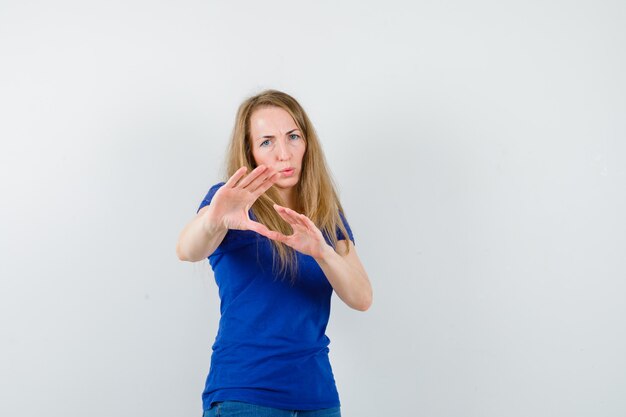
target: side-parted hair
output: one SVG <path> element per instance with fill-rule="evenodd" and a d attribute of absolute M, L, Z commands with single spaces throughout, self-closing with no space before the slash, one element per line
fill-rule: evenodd
<path fill-rule="evenodd" d="M 346 241 L 346 250 L 349 250 L 348 234 L 339 214 L 344 212 L 327 166 L 319 139 L 311 122 L 301 105 L 292 97 L 286 93 L 270 89 L 248 98 L 239 106 L 227 155 L 227 178 L 231 177 L 241 166 L 248 167 L 248 173 L 257 166 L 252 153 L 250 131 L 250 119 L 255 110 L 264 107 L 279 107 L 288 112 L 302 133 L 306 146 L 301 168 L 300 178 L 295 190 L 297 205 L 295 210 L 309 217 L 329 239 L 334 249 L 338 245 L 337 229 L 339 229 Z M 283 220 L 273 207 L 274 203 L 285 205 L 274 186 L 256 200 L 251 209 L 257 221 L 272 229 L 287 235 L 293 233 L 289 224 Z M 274 250 L 274 267 L 278 266 L 283 278 L 288 269 L 295 281 L 297 266 L 297 259 L 292 248 L 280 242 L 271 240 Z"/>

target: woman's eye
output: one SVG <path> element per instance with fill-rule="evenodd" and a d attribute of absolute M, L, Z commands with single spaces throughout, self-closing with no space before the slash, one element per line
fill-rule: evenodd
<path fill-rule="evenodd" d="M 270 142 L 269 140 L 266 140 L 264 141 L 259 145 L 263 147 L 264 146 L 269 146 Z"/>
<path fill-rule="evenodd" d="M 291 133 L 290 138 L 294 140 L 300 138 L 300 136 L 296 134 L 292 134 Z"/>

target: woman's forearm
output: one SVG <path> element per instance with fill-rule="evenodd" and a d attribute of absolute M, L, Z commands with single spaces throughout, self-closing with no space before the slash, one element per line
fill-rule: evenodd
<path fill-rule="evenodd" d="M 214 252 L 224 238 L 228 230 L 222 223 L 212 220 L 210 212 L 213 208 L 209 205 L 205 209 L 203 208 L 195 218 L 185 226 L 179 237 L 176 248 L 176 254 L 180 260 L 194 262 L 199 261 L 204 259 Z"/>
<path fill-rule="evenodd" d="M 347 305 L 354 309 L 361 311 L 366 311 L 372 305 L 372 288 L 368 277 L 366 271 L 355 262 L 352 264 L 343 256 L 338 253 L 329 245 L 328 248 L 321 257 L 316 260 L 336 293 Z"/>

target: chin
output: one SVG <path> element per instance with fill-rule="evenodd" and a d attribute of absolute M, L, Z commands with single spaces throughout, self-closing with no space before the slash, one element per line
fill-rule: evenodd
<path fill-rule="evenodd" d="M 277 188 L 286 189 L 292 188 L 298 184 L 299 178 L 287 178 L 278 181 L 273 185 L 277 187 Z"/>

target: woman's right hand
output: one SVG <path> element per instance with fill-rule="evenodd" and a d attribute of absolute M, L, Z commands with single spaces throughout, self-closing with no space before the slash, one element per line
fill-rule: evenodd
<path fill-rule="evenodd" d="M 260 232 L 268 232 L 267 228 L 263 225 L 250 219 L 248 213 L 253 203 L 275 183 L 280 177 L 280 173 L 261 164 L 246 176 L 247 167 L 240 167 L 215 194 L 210 203 L 212 209 L 206 212 L 205 224 L 220 224 L 228 229 L 249 230 Z"/>

